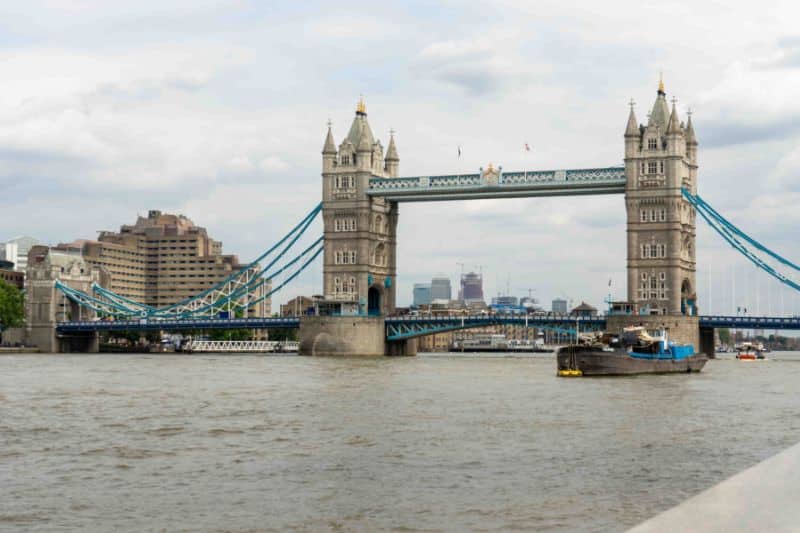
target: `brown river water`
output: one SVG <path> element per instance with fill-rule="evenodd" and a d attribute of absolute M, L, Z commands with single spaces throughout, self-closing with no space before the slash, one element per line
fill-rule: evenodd
<path fill-rule="evenodd" d="M 702 374 L 583 379 L 556 378 L 554 356 L 427 355 L 376 360 L 311 358 L 294 356 L 162 355 L 0 355 L 0 530 L 75 531 L 418 531 L 515 530 L 622 531 L 800 440 L 800 354 L 776 352 L 765 362 L 710 361 Z"/>

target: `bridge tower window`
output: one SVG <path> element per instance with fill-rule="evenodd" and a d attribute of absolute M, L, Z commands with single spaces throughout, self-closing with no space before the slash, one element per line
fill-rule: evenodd
<path fill-rule="evenodd" d="M 648 164 L 648 174 L 655 174 L 657 173 L 658 165 L 656 161 L 649 161 Z"/>
<path fill-rule="evenodd" d="M 657 139 L 655 138 L 652 138 L 648 139 L 648 148 L 649 150 L 653 150 L 657 149 Z"/>
<path fill-rule="evenodd" d="M 661 208 L 659 215 L 660 221 L 666 221 L 666 209 Z"/>
<path fill-rule="evenodd" d="M 641 222 L 647 222 L 647 211 L 643 209 L 640 212 L 640 218 Z"/>
<path fill-rule="evenodd" d="M 664 174 L 664 162 L 662 161 L 660 161 L 660 173 Z"/>

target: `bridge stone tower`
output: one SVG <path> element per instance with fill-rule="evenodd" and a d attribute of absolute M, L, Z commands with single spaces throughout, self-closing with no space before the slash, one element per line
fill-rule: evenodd
<path fill-rule="evenodd" d="M 659 83 L 656 99 L 646 125 L 638 125 L 632 104 L 625 133 L 625 158 L 626 178 L 628 299 L 641 314 L 697 316 L 696 282 L 695 211 L 682 196 L 681 188 L 685 187 L 693 193 L 697 190 L 697 143 L 690 115 L 686 124 L 680 121 L 673 98 L 671 112 L 668 106 L 663 82 Z"/>
<path fill-rule="evenodd" d="M 303 355 L 356 356 L 416 355 L 416 340 L 386 342 L 384 317 L 394 311 L 396 302 L 396 232 L 398 220 L 398 203 L 368 194 L 370 177 L 398 178 L 399 159 L 393 133 L 385 152 L 380 141 L 375 139 L 367 118 L 366 108 L 362 98 L 358 103 L 350 131 L 337 148 L 329 125 L 322 153 L 322 209 L 325 245 L 323 275 L 324 300 L 319 303 L 319 315 L 303 317 L 300 322 L 300 340 L 299 353 Z"/>
<path fill-rule="evenodd" d="M 341 314 L 379 316 L 392 313 L 395 307 L 396 237 L 398 210 L 397 204 L 378 197 L 369 197 L 367 193 L 370 177 L 398 177 L 399 159 L 393 133 L 385 154 L 380 141 L 375 139 L 367 118 L 366 108 L 363 99 L 359 102 L 349 132 L 337 149 L 329 126 L 322 153 L 323 210 L 325 248 L 324 259 L 324 295 L 326 300 L 340 303 Z"/>

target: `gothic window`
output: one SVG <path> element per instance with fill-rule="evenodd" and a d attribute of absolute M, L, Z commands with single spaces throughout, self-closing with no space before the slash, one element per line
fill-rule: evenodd
<path fill-rule="evenodd" d="M 660 161 L 660 173 L 664 174 L 664 162 L 662 161 Z"/>
<path fill-rule="evenodd" d="M 640 221 L 643 222 L 647 222 L 647 211 L 643 209 L 642 209 L 640 213 Z"/>
<path fill-rule="evenodd" d="M 654 209 L 651 209 L 650 212 L 650 220 L 651 222 L 655 222 L 656 220 L 656 213 Z"/>
<path fill-rule="evenodd" d="M 378 266 L 384 266 L 386 263 L 386 258 L 385 247 L 383 243 L 379 243 L 375 250 L 374 264 Z"/>
<path fill-rule="evenodd" d="M 649 244 L 645 244 L 643 247 L 643 258 L 648 258 L 650 257 L 651 247 Z"/>
<path fill-rule="evenodd" d="M 349 283 L 349 291 L 347 292 L 354 293 L 356 292 L 356 282 L 355 277 L 351 277 Z"/>
<path fill-rule="evenodd" d="M 652 277 L 650 281 L 650 288 L 653 289 L 657 289 L 657 283 L 655 277 Z"/>
<path fill-rule="evenodd" d="M 641 277 L 643 281 L 647 279 L 647 274 L 643 272 L 641 275 Z"/>
<path fill-rule="evenodd" d="M 352 264 L 356 264 L 356 251 L 350 251 L 349 254 L 349 259 L 350 259 L 349 263 Z"/>
<path fill-rule="evenodd" d="M 666 209 L 663 209 L 663 207 L 660 211 L 660 221 L 666 221 Z"/>
<path fill-rule="evenodd" d="M 341 222 L 339 219 L 335 219 L 334 227 L 334 231 L 338 232 L 341 231 Z"/>
<path fill-rule="evenodd" d="M 648 174 L 656 174 L 658 166 L 656 161 L 649 161 L 648 164 Z"/>
<path fill-rule="evenodd" d="M 341 293 L 342 291 L 341 279 L 339 277 L 335 277 L 334 280 L 334 293 L 337 294 Z"/>
<path fill-rule="evenodd" d="M 641 164 L 641 173 L 644 174 L 645 172 L 645 164 L 643 161 Z"/>
<path fill-rule="evenodd" d="M 383 233 L 383 219 L 379 214 L 375 219 L 375 229 L 374 231 L 378 233 Z"/>
<path fill-rule="evenodd" d="M 341 158 L 341 163 L 344 165 L 348 165 L 349 163 L 349 155 L 342 155 Z"/>
<path fill-rule="evenodd" d="M 660 272 L 659 275 L 659 279 L 662 280 L 662 281 L 666 279 L 666 277 L 665 272 Z M 663 285 L 662 283 L 662 287 L 663 289 Z"/>
<path fill-rule="evenodd" d="M 657 149 L 657 141 L 655 138 L 652 138 L 648 139 L 648 148 L 649 150 L 653 150 Z"/>

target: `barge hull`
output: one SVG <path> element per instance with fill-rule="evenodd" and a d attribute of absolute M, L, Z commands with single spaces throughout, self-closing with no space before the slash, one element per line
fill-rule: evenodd
<path fill-rule="evenodd" d="M 573 356 L 569 349 L 561 349 L 558 354 L 558 370 L 570 369 L 570 360 L 574 356 L 574 365 L 586 376 L 652 374 L 675 373 L 689 373 L 700 372 L 708 360 L 707 356 L 703 354 L 698 354 L 680 359 L 649 359 L 632 357 L 622 352 L 608 352 L 596 350 L 577 350 Z"/>

